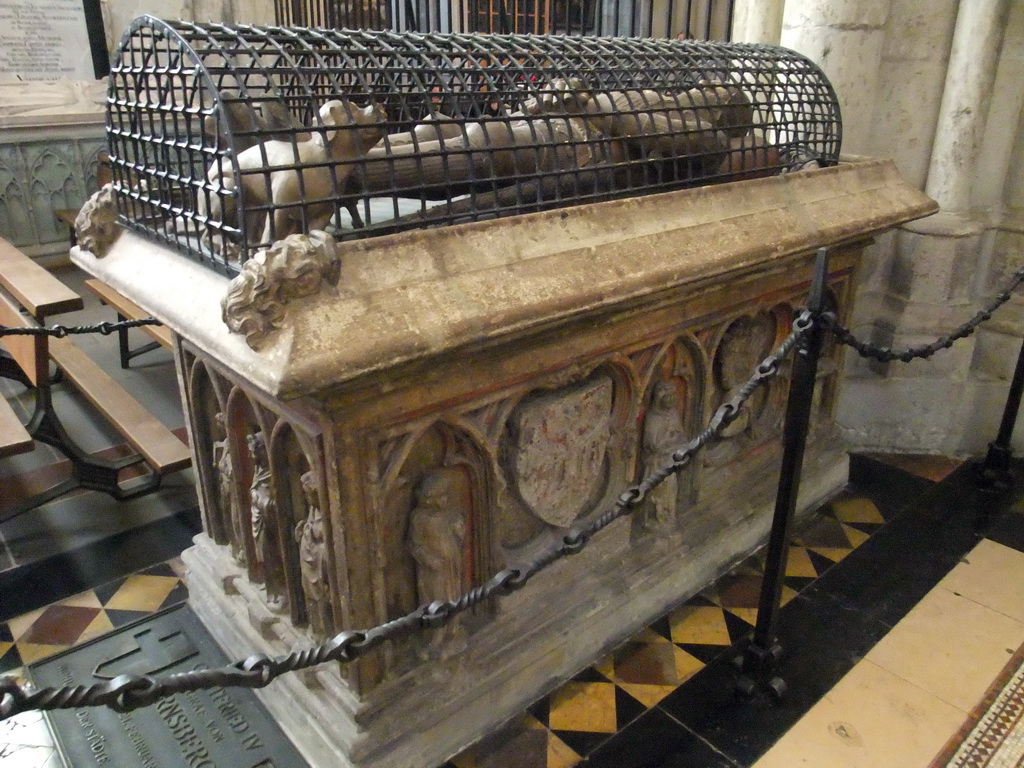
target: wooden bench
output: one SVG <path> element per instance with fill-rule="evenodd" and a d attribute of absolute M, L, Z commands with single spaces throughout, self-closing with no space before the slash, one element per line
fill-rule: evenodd
<path fill-rule="evenodd" d="M 133 498 L 156 489 L 164 475 L 191 465 L 191 452 L 187 446 L 71 341 L 39 335 L 11 336 L 0 338 L 8 354 L 0 374 L 26 383 L 34 389 L 34 412 L 27 425 L 20 428 L 34 441 L 42 441 L 60 450 L 72 463 L 72 477 L 3 513 L 1 520 L 8 519 L 79 487 L 102 491 L 119 500 Z M 81 307 L 81 299 L 48 272 L 0 237 L 0 284 L 13 298 L 0 294 L 0 324 L 11 327 L 37 328 L 46 313 L 54 314 L 61 306 Z M 131 445 L 137 454 L 118 461 L 108 461 L 85 453 L 67 433 L 53 407 L 49 366 L 51 359 L 63 373 L 65 381 L 79 391 Z M 145 478 L 123 486 L 119 476 L 122 469 L 145 461 L 150 471 Z M 24 435 L 15 428 L 11 431 L 10 447 L 0 449 L 0 457 L 31 449 L 25 445 Z M 17 418 L 5 400 L 3 406 L 10 414 L 0 414 L 0 419 Z"/>
<path fill-rule="evenodd" d="M 118 329 L 120 364 L 123 369 L 127 369 L 131 359 L 160 347 L 173 350 L 173 337 L 171 331 L 164 326 L 145 325 L 140 326 L 141 330 L 153 338 L 153 342 L 131 349 L 128 342 L 128 329 Z M 150 316 L 136 304 L 99 279 L 92 278 L 85 281 L 86 287 L 104 303 L 115 309 L 118 320 L 146 318 Z"/>
<path fill-rule="evenodd" d="M 34 451 L 35 443 L 31 436 L 21 423 L 20 419 L 4 398 L 0 403 L 0 458 Z"/>

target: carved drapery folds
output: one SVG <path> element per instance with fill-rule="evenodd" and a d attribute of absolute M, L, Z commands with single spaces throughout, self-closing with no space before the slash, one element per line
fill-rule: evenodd
<path fill-rule="evenodd" d="M 248 498 L 249 502 L 249 519 L 252 548 L 255 558 L 255 568 L 262 577 L 266 588 L 268 603 L 272 608 L 282 610 L 288 605 L 284 588 L 284 565 L 281 553 L 280 520 L 275 491 L 273 486 L 265 436 L 260 430 L 246 435 L 246 443 L 252 467 Z"/>
<path fill-rule="evenodd" d="M 243 334 L 251 348 L 260 349 L 267 341 L 272 333 L 283 326 L 287 305 L 290 301 L 315 295 L 325 283 L 331 286 L 336 285 L 340 274 L 340 263 L 337 258 L 334 239 L 325 232 L 316 230 L 308 234 L 291 235 L 258 252 L 255 256 L 244 264 L 239 275 L 231 281 L 222 303 L 222 318 L 232 332 Z"/>
<path fill-rule="evenodd" d="M 314 472 L 309 470 L 301 475 L 300 479 L 305 507 L 305 515 L 295 526 L 294 537 L 298 547 L 298 552 L 302 594 L 309 623 L 314 635 L 325 637 L 329 634 L 334 624 L 332 615 L 326 529 L 326 524 Z"/>
<path fill-rule="evenodd" d="M 98 257 L 105 256 L 120 234 L 121 228 L 117 224 L 117 215 L 112 184 L 108 183 L 89 198 L 80 210 L 75 222 L 76 235 L 79 246 Z"/>
<path fill-rule="evenodd" d="M 655 382 L 643 425 L 641 453 L 642 477 L 647 477 L 671 462 L 673 452 L 688 439 L 683 424 L 682 397 L 676 382 L 668 378 Z M 675 521 L 678 501 L 679 477 L 672 474 L 648 495 L 640 519 L 643 526 L 652 529 L 668 526 Z"/>
<path fill-rule="evenodd" d="M 426 603 L 454 598 L 488 575 L 493 567 L 486 514 L 493 501 L 493 480 L 482 441 L 466 429 L 447 423 L 438 423 L 424 430 L 384 441 L 378 450 L 382 488 L 382 546 L 379 553 L 384 574 L 388 616 L 395 617 Z"/>

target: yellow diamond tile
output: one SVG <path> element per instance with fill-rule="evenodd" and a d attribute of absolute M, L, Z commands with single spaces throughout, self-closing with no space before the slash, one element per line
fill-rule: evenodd
<path fill-rule="evenodd" d="M 676 689 L 676 686 L 666 685 L 638 684 L 628 683 L 620 683 L 619 686 L 621 688 L 648 708 L 656 706 L 659 702 Z"/>
<path fill-rule="evenodd" d="M 845 534 L 854 548 L 861 546 L 864 542 L 868 540 L 869 535 L 849 525 L 843 525 L 843 529 Z"/>
<path fill-rule="evenodd" d="M 17 645 L 19 653 L 24 664 L 28 665 L 56 654 L 66 649 L 69 646 L 44 644 L 18 643 Z"/>
<path fill-rule="evenodd" d="M 10 642 L 0 642 L 0 657 L 3 657 L 10 649 L 14 644 Z M 6 672 L 2 674 L 7 674 Z"/>
<path fill-rule="evenodd" d="M 675 667 L 678 680 L 677 685 L 680 685 L 701 669 L 705 664 L 689 653 L 674 646 Z"/>
<path fill-rule="evenodd" d="M 748 623 L 752 625 L 756 624 L 757 612 L 757 608 L 730 608 L 729 612 L 734 614 Z"/>
<path fill-rule="evenodd" d="M 39 618 L 46 609 L 46 607 L 44 607 L 11 619 L 8 622 L 8 627 L 15 641 L 20 637 L 26 633 Z"/>
<path fill-rule="evenodd" d="M 582 758 L 555 734 L 549 733 L 548 739 L 547 762 L 547 768 L 571 768 L 580 762 Z"/>
<path fill-rule="evenodd" d="M 730 640 L 722 609 L 717 607 L 705 606 L 683 606 L 669 614 L 672 639 L 674 643 L 688 643 L 712 645 L 731 645 Z"/>
<path fill-rule="evenodd" d="M 877 507 L 873 502 L 865 498 L 846 498 L 831 502 L 831 506 L 836 516 L 840 521 L 848 523 L 870 523 L 881 524 L 885 521 Z"/>
<path fill-rule="evenodd" d="M 780 600 L 780 605 L 784 606 L 791 600 L 796 597 L 798 593 L 790 587 L 783 585 Z M 755 612 L 755 618 L 756 616 L 756 610 Z"/>
<path fill-rule="evenodd" d="M 811 550 L 820 555 L 834 562 L 838 562 L 850 553 L 853 549 L 840 547 L 812 547 Z"/>
<path fill-rule="evenodd" d="M 535 730 L 539 729 L 543 730 L 547 727 L 528 712 L 524 712 L 516 719 L 510 722 L 510 726 L 520 727 L 519 728 Z"/>
<path fill-rule="evenodd" d="M 615 733 L 616 727 L 615 685 L 611 683 L 586 683 L 570 682 L 555 692 L 550 698 L 549 727 L 554 730 L 570 730 L 603 733 Z"/>
<path fill-rule="evenodd" d="M 790 577 L 805 578 L 816 578 L 818 575 L 807 553 L 806 548 L 797 546 L 790 546 L 788 555 L 785 575 Z"/>
<path fill-rule="evenodd" d="M 83 633 L 76 642 L 76 645 L 113 631 L 115 628 L 106 613 L 101 611 L 86 628 Z"/>
<path fill-rule="evenodd" d="M 64 606 L 74 607 L 97 608 L 102 608 L 100 601 L 94 592 L 90 590 L 73 596 L 60 601 L 56 604 Z"/>
<path fill-rule="evenodd" d="M 142 611 L 154 612 L 159 608 L 170 593 L 179 583 L 177 578 L 163 576 L 135 575 L 128 578 L 107 603 L 104 607 L 108 609 Z"/>

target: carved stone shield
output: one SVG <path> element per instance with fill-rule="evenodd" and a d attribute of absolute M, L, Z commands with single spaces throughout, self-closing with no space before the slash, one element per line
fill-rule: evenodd
<path fill-rule="evenodd" d="M 606 376 L 530 400 L 517 409 L 514 419 L 518 438 L 512 448 L 513 479 L 522 499 L 533 513 L 546 522 L 564 528 L 585 510 L 602 483 L 605 475 L 605 457 L 610 437 L 613 389 L 612 380 Z"/>

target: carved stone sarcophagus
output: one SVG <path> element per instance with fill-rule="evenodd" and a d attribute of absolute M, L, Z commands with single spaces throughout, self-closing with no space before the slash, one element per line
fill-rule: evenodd
<path fill-rule="evenodd" d="M 792 313 L 806 301 L 813 249 L 834 245 L 828 299 L 842 319 L 850 311 L 859 256 L 874 233 L 932 211 L 933 203 L 901 181 L 892 163 L 801 153 L 827 122 L 827 88 L 808 97 L 817 118 L 783 131 L 767 73 L 718 80 L 716 118 L 680 115 L 681 67 L 668 67 L 673 105 L 626 110 L 637 122 L 662 114 L 660 136 L 704 133 L 727 148 L 703 149 L 673 179 L 642 197 L 639 183 L 574 201 L 541 182 L 523 215 L 522 177 L 542 178 L 511 161 L 514 174 L 464 177 L 462 195 L 498 206 L 463 226 L 415 228 L 366 221 L 365 233 L 340 225 L 346 193 L 368 212 L 380 211 L 381 190 L 333 186 L 326 231 L 285 233 L 269 222 L 283 205 L 282 228 L 311 222 L 310 196 L 262 204 L 263 230 L 250 236 L 257 196 L 229 188 L 224 169 L 234 161 L 199 108 L 162 132 L 158 150 L 127 143 L 124 113 L 112 116 L 113 191 L 125 231 L 106 249 L 83 237 L 73 258 L 175 330 L 178 367 L 201 486 L 205 532 L 186 553 L 191 605 L 231 656 L 281 652 L 348 630 L 376 626 L 435 599 L 452 599 L 504 568 L 528 561 L 577 524 L 591 519 L 695 434 L 790 329 Z M 769 529 L 787 377 L 785 369 L 769 387 L 758 391 L 721 440 L 656 490 L 633 515 L 601 532 L 584 551 L 545 570 L 511 597 L 479 605 L 445 628 L 392 643 L 348 666 L 328 665 L 272 683 L 263 700 L 313 763 L 424 767 L 440 763 L 757 548 Z M 845 458 L 831 425 L 841 370 L 841 350 L 829 346 L 821 371 L 804 487 L 806 502 L 823 499 L 845 482 Z M 151 25 L 139 24 L 121 48 L 152 109 L 190 99 L 185 67 Z M 391 131 L 411 133 L 432 113 L 406 114 L 414 98 L 457 96 L 476 106 L 446 119 L 465 139 L 488 90 L 423 90 L 411 73 L 404 101 L 395 96 L 356 107 L 368 116 L 381 104 Z M 749 159 L 770 148 L 772 158 L 724 173 L 726 184 L 694 186 L 702 169 L 727 167 L 728 130 L 703 124 L 739 109 L 746 127 L 735 150 Z M 496 178 L 512 178 L 520 196 L 507 216 Z M 627 93 L 634 73 L 626 67 L 596 85 Z M 418 154 L 420 161 L 469 153 L 456 135 L 456 147 Z M 150 67 L 134 53 L 146 34 L 157 40 Z M 621 128 L 586 140 L 608 147 L 632 133 Z M 665 143 L 630 162 L 664 165 Z M 709 58 L 688 84 L 711 82 L 714 68 Z M 403 140 L 386 141 L 381 163 L 392 163 Z M 347 175 L 373 185 L 370 160 Z M 201 167 L 184 155 L 212 142 Z M 427 199 L 428 178 L 402 199 Z M 308 169 L 297 160 L 287 168 L 302 185 Z M 283 103 L 294 107 L 295 90 L 279 87 Z M 658 55 L 671 58 L 672 44 L 661 40 Z M 174 185 L 187 168 L 196 184 Z M 436 50 L 412 36 L 402 44 Z M 543 101 L 545 84 L 527 86 Z M 597 71 L 584 57 L 577 70 Z"/>

